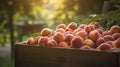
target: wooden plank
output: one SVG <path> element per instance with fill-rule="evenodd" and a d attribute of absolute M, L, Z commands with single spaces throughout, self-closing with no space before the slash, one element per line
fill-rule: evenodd
<path fill-rule="evenodd" d="M 116 67 L 120 66 L 118 64 L 119 60 L 118 59 L 118 53 L 120 52 L 107 52 L 93 51 L 89 51 L 77 49 L 73 49 L 59 48 L 52 48 L 44 47 L 36 46 L 20 45 L 16 45 L 15 54 L 15 66 L 18 67 Z"/>

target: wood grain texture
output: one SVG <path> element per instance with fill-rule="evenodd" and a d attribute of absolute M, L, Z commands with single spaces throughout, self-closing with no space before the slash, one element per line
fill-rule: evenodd
<path fill-rule="evenodd" d="M 119 67 L 120 61 L 119 56 L 119 52 L 107 52 L 93 51 L 89 51 L 77 49 L 71 49 L 67 48 L 69 49 L 63 48 L 52 48 L 44 47 L 36 46 L 22 45 L 18 44 L 16 45 L 15 46 L 15 67 Z"/>

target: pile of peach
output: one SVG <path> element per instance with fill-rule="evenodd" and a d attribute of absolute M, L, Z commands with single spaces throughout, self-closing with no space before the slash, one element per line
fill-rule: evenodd
<path fill-rule="evenodd" d="M 28 38 L 26 42 L 27 45 L 37 45 L 39 46 L 54 47 L 71 48 L 78 48 L 84 50 L 96 50 L 100 51 L 103 50 L 103 51 L 116 49 L 120 48 L 120 27 L 116 25 L 112 26 L 109 30 L 104 30 L 106 29 L 102 28 L 98 22 L 92 22 L 89 24 L 82 24 L 78 26 L 77 25 L 75 22 L 72 22 L 67 25 L 63 24 L 59 24 L 56 28 L 56 29 L 54 32 L 52 29 L 46 28 L 42 29 L 41 33 L 40 31 L 40 36 L 34 37 L 34 38 L 32 37 Z"/>

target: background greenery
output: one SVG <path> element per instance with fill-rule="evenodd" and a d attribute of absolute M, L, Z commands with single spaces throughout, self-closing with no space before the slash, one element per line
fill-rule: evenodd
<path fill-rule="evenodd" d="M 58 24 L 63 23 L 68 24 L 68 23 L 73 21 L 79 24 L 86 23 L 86 24 L 91 22 L 92 21 L 96 21 L 100 22 L 100 23 L 104 28 L 109 29 L 110 26 L 116 24 L 120 26 L 120 0 L 4 0 L 0 0 L 0 46 L 1 48 L 5 48 L 7 44 L 10 45 L 11 37 L 14 37 L 14 41 L 17 42 L 18 42 L 17 38 L 19 33 L 16 31 L 19 29 L 16 29 L 15 24 L 22 23 L 28 23 L 28 21 L 36 22 L 34 21 L 40 22 L 38 23 L 44 22 L 48 25 L 45 26 L 54 29 Z M 11 64 L 10 54 L 6 55 L 8 56 L 1 56 L 0 54 L 0 67 L 9 67 L 10 64 L 13 67 Z M 106 13 L 102 13 L 102 10 L 104 1 L 110 1 L 116 9 L 117 10 L 113 10 Z M 23 38 L 23 42 L 24 41 L 28 38 L 29 35 L 26 34 Z M 11 31 L 13 34 L 14 35 L 10 35 Z M 38 32 L 37 34 L 39 34 L 39 30 Z M 32 34 L 35 35 L 37 35 L 36 34 Z"/>

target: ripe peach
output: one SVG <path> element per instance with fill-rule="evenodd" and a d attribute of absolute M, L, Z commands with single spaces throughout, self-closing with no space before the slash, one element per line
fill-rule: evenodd
<path fill-rule="evenodd" d="M 83 46 L 79 49 L 86 50 L 91 50 L 92 48 L 90 46 L 86 45 L 84 46 Z"/>
<path fill-rule="evenodd" d="M 29 45 L 35 45 L 35 39 L 32 37 L 31 37 L 27 39 L 26 44 Z"/>
<path fill-rule="evenodd" d="M 65 38 L 63 33 L 59 32 L 57 32 L 53 35 L 53 39 L 57 42 L 57 44 L 63 41 L 64 41 Z"/>
<path fill-rule="evenodd" d="M 56 28 L 56 29 L 61 28 L 63 28 L 65 30 L 66 29 L 66 25 L 64 24 L 59 24 Z"/>
<path fill-rule="evenodd" d="M 91 40 L 96 41 L 99 37 L 100 39 L 101 35 L 97 30 L 94 30 L 90 32 L 89 35 L 88 35 Z"/>
<path fill-rule="evenodd" d="M 107 41 L 113 41 L 114 40 L 113 36 L 109 35 L 105 35 L 103 38 Z"/>
<path fill-rule="evenodd" d="M 95 30 L 95 26 L 93 25 L 89 25 L 91 29 L 91 31 Z"/>
<path fill-rule="evenodd" d="M 111 31 L 107 30 L 103 32 L 102 35 L 103 36 L 107 35 L 111 35 L 112 34 Z"/>
<path fill-rule="evenodd" d="M 113 36 L 115 40 L 119 38 L 120 37 L 120 33 L 115 33 L 111 36 Z"/>
<path fill-rule="evenodd" d="M 101 34 L 105 31 L 101 28 L 97 28 L 96 30 Z"/>
<path fill-rule="evenodd" d="M 60 32 L 64 34 L 65 34 L 65 30 L 62 28 L 58 28 L 56 31 L 56 32 Z"/>
<path fill-rule="evenodd" d="M 77 27 L 77 24 L 74 22 L 70 22 L 72 23 L 69 23 L 67 27 L 73 30 Z"/>
<path fill-rule="evenodd" d="M 65 30 L 66 32 L 69 31 L 74 31 L 70 28 L 66 28 Z"/>
<path fill-rule="evenodd" d="M 87 35 L 88 35 L 86 31 L 80 31 L 76 33 L 76 36 L 78 36 L 82 38 L 83 40 L 87 39 Z"/>
<path fill-rule="evenodd" d="M 73 32 L 71 31 L 66 31 L 65 34 L 73 34 Z"/>
<path fill-rule="evenodd" d="M 47 46 L 52 47 L 53 47 L 57 46 L 57 42 L 54 40 L 49 40 L 47 44 Z"/>
<path fill-rule="evenodd" d="M 90 24 L 95 26 L 95 28 L 99 28 L 100 26 L 101 25 L 97 22 L 90 22 L 92 23 Z"/>
<path fill-rule="evenodd" d="M 71 45 L 71 41 L 74 37 L 74 35 L 72 34 L 66 34 L 65 36 L 65 40 L 64 41 L 69 45 Z"/>
<path fill-rule="evenodd" d="M 85 31 L 89 34 L 92 30 L 90 26 L 88 25 L 85 27 Z"/>
<path fill-rule="evenodd" d="M 48 38 L 49 37 L 40 37 L 40 39 L 38 41 L 38 45 L 43 46 L 47 46 Z"/>
<path fill-rule="evenodd" d="M 84 28 L 88 25 L 85 24 L 82 24 L 77 28 L 80 29 L 78 28 L 86 29 Z"/>
<path fill-rule="evenodd" d="M 120 39 L 119 37 L 116 41 L 115 39 L 115 46 L 118 48 L 120 48 Z"/>
<path fill-rule="evenodd" d="M 71 44 L 73 48 L 79 48 L 83 46 L 83 41 L 81 37 L 78 37 L 76 36 L 72 39 Z"/>
<path fill-rule="evenodd" d="M 106 42 L 104 38 L 103 37 L 99 37 L 101 38 L 98 38 L 95 45 L 93 46 L 96 48 L 101 44 Z"/>
<path fill-rule="evenodd" d="M 35 44 L 38 44 L 38 40 L 39 40 L 41 36 L 37 36 L 36 38 L 35 36 Z"/>
<path fill-rule="evenodd" d="M 43 30 L 42 28 L 41 35 L 43 36 L 47 36 L 53 33 L 53 31 L 52 30 L 48 28 L 44 28 Z"/>
<path fill-rule="evenodd" d="M 108 50 L 112 50 L 112 46 L 111 48 L 110 44 L 106 43 L 103 43 L 99 45 L 96 49 L 96 50 L 100 50 L 104 51 Z"/>
<path fill-rule="evenodd" d="M 61 42 L 58 44 L 58 48 L 59 47 L 67 48 L 68 46 L 69 45 L 65 42 Z"/>
<path fill-rule="evenodd" d="M 114 41 L 107 41 L 108 45 L 109 43 L 111 47 L 114 48 L 115 48 L 115 44 Z"/>
<path fill-rule="evenodd" d="M 84 46 L 85 45 L 92 47 L 94 46 L 94 42 L 90 39 L 86 39 L 84 42 Z"/>
<path fill-rule="evenodd" d="M 54 36 L 51 36 L 47 39 L 50 40 L 54 40 L 53 37 Z"/>
<path fill-rule="evenodd" d="M 73 31 L 73 35 L 76 35 L 77 32 L 85 30 L 81 28 L 78 28 Z"/>
<path fill-rule="evenodd" d="M 117 25 L 115 25 L 111 27 L 110 30 L 112 33 L 112 34 L 115 33 L 119 33 L 120 31 L 120 27 Z"/>

